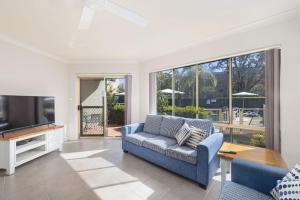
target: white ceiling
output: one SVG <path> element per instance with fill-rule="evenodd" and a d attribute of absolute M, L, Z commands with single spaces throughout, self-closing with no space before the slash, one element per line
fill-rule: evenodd
<path fill-rule="evenodd" d="M 104 11 L 97 12 L 90 29 L 86 31 L 77 30 L 82 9 L 84 4 L 82 0 L 0 0 L 0 35 L 11 38 L 66 60 L 133 60 L 140 61 L 160 56 L 168 53 L 197 43 L 215 35 L 219 34 L 287 12 L 300 6 L 300 0 L 177 0 L 115 0 L 113 1 L 136 12 L 148 20 L 147 27 L 140 27 L 121 18 Z"/>

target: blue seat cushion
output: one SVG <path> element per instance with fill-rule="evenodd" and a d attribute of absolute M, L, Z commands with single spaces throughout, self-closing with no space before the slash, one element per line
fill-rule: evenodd
<path fill-rule="evenodd" d="M 143 141 L 143 146 L 154 151 L 156 151 L 162 154 L 165 154 L 168 147 L 177 144 L 176 139 L 172 138 L 170 138 L 162 136 L 158 136 L 154 138 L 150 138 Z"/>
<path fill-rule="evenodd" d="M 138 132 L 140 133 L 128 134 L 125 139 L 125 140 L 132 143 L 137 145 L 142 146 L 143 141 L 147 139 L 156 137 L 158 136 L 153 134 L 142 132 Z"/>
<path fill-rule="evenodd" d="M 144 127 L 144 132 L 145 132 L 153 134 L 157 134 L 157 136 L 160 132 L 161 125 L 163 117 L 159 115 L 147 115 Z"/>
<path fill-rule="evenodd" d="M 191 128 L 192 126 L 196 128 L 200 129 L 205 132 L 209 135 L 213 132 L 213 126 L 212 121 L 204 119 L 194 119 L 186 118 L 185 121 Z"/>
<path fill-rule="evenodd" d="M 163 118 L 160 130 L 160 134 L 167 137 L 175 138 L 175 135 L 182 126 L 184 123 L 184 119 L 182 118 L 171 116 L 163 116 Z"/>
<path fill-rule="evenodd" d="M 188 162 L 192 164 L 196 164 L 197 162 L 197 151 L 187 146 L 180 146 L 177 144 L 172 146 L 171 146 L 167 148 L 166 153 L 167 156 L 171 157 Z"/>
<path fill-rule="evenodd" d="M 233 182 L 229 182 L 229 181 L 225 183 L 223 187 L 220 195 L 219 200 L 273 200 L 273 198 L 272 197 L 245 186 Z M 251 178 L 248 180 L 251 181 Z"/>

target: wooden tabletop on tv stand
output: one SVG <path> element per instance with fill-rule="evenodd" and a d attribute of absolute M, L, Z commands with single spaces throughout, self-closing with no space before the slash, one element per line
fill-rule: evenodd
<path fill-rule="evenodd" d="M 27 136 L 39 134 L 39 133 L 51 130 L 63 128 L 65 126 L 61 125 L 45 125 L 41 126 L 29 128 L 24 129 L 11 132 L 4 133 L 4 138 L 1 134 L 0 137 L 0 141 L 4 141 L 13 140 L 19 139 Z"/>

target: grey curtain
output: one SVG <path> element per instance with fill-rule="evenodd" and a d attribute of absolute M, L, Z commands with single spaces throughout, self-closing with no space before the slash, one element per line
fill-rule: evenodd
<path fill-rule="evenodd" d="M 156 77 L 155 73 L 150 73 L 149 76 L 149 113 L 152 114 L 156 114 L 157 109 L 155 108 L 157 107 L 156 100 Z"/>
<path fill-rule="evenodd" d="M 265 80 L 266 104 L 265 119 L 266 148 L 274 150 L 280 152 L 281 150 L 281 139 L 280 116 L 280 62 L 281 64 L 280 55 L 280 49 L 272 49 L 265 52 L 266 57 Z"/>
<path fill-rule="evenodd" d="M 131 101 L 132 95 L 132 75 L 126 75 L 125 78 L 125 124 L 131 124 L 131 117 L 132 103 L 132 99 Z"/>

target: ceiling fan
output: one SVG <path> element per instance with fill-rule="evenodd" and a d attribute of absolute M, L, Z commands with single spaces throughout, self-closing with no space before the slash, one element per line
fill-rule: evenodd
<path fill-rule="evenodd" d="M 144 27 L 147 25 L 147 21 L 141 16 L 134 12 L 110 0 L 85 0 L 84 3 L 85 4 L 83 8 L 81 17 L 80 22 L 78 28 L 80 30 L 85 30 L 89 29 L 95 14 L 97 10 L 105 10 L 109 12 L 125 19 L 129 21 L 142 27 Z"/>

